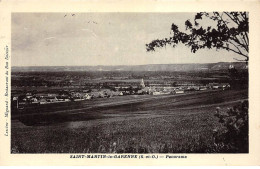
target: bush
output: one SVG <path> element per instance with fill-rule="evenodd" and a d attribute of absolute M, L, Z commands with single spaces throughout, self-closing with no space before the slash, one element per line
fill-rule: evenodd
<path fill-rule="evenodd" d="M 214 129 L 214 136 L 215 142 L 216 152 L 229 153 L 248 153 L 248 101 L 244 101 L 230 109 L 226 112 L 223 111 L 218 107 L 216 111 L 215 116 L 219 118 L 219 122 L 223 124 L 223 130 L 220 130 Z"/>

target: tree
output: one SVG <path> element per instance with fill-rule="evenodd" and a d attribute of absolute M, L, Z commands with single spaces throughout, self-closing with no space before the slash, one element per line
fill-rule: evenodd
<path fill-rule="evenodd" d="M 193 24 L 190 20 L 185 21 L 186 31 L 183 32 L 179 30 L 178 26 L 173 23 L 171 27 L 171 32 L 173 32 L 173 36 L 159 40 L 159 39 L 153 41 L 146 45 L 146 51 L 155 51 L 155 48 L 165 47 L 166 45 L 170 45 L 175 48 L 178 43 L 182 43 L 191 48 L 191 52 L 195 53 L 197 50 L 206 48 L 210 49 L 214 48 L 218 50 L 219 49 L 223 49 L 234 52 L 239 55 L 244 57 L 244 60 L 235 59 L 239 61 L 244 61 L 248 62 L 249 60 L 248 51 L 249 53 L 249 40 L 248 35 L 249 31 L 248 18 L 248 12 L 225 12 L 221 13 L 217 12 L 210 13 L 204 12 L 200 12 L 195 15 Z M 204 28 L 200 25 L 199 20 L 203 20 L 209 19 L 215 22 L 217 26 L 208 26 Z"/>
<path fill-rule="evenodd" d="M 219 122 L 223 124 L 224 129 L 220 130 L 216 129 L 214 131 L 214 137 L 215 141 L 216 151 L 225 152 L 225 153 L 232 152 L 247 153 L 248 151 L 248 101 L 246 100 L 236 105 L 231 108 L 226 112 L 223 111 L 218 107 L 216 111 L 215 115 L 219 120 Z"/>

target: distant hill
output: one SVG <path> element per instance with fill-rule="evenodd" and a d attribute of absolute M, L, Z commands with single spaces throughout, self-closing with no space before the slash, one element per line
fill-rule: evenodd
<path fill-rule="evenodd" d="M 195 64 L 161 64 L 139 65 L 134 65 L 110 66 L 99 65 L 97 66 L 41 66 L 19 67 L 15 66 L 11 68 L 13 72 L 25 72 L 30 71 L 28 72 L 38 71 L 42 72 L 43 71 L 52 71 L 56 72 L 63 71 L 207 71 L 226 70 L 232 64 L 237 69 L 246 69 L 246 64 L 243 62 L 232 62 L 234 63 L 226 62 L 221 62 L 217 63 Z"/>

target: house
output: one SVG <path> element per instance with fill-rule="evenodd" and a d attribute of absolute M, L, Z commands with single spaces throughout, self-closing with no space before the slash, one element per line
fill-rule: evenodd
<path fill-rule="evenodd" d="M 91 92 L 91 94 L 90 94 L 92 98 L 103 98 L 104 96 L 104 94 L 100 92 Z"/>
<path fill-rule="evenodd" d="M 71 93 L 72 97 L 77 98 L 81 98 L 82 96 L 82 94 L 78 92 L 73 92 Z"/>
<path fill-rule="evenodd" d="M 32 98 L 32 94 L 31 93 L 27 93 L 26 95 L 26 99 L 31 99 Z"/>
<path fill-rule="evenodd" d="M 218 89 L 220 87 L 218 83 L 210 83 L 208 84 L 209 88 L 214 89 Z"/>
<path fill-rule="evenodd" d="M 65 95 L 61 95 L 56 97 L 59 102 L 65 102 L 70 101 L 69 96 Z"/>
<path fill-rule="evenodd" d="M 109 97 L 114 94 L 113 93 L 110 89 L 105 89 L 103 90 L 102 91 L 102 95 L 103 93 L 104 97 Z"/>
<path fill-rule="evenodd" d="M 184 90 L 175 90 L 175 93 L 178 94 L 183 94 L 184 92 Z"/>
<path fill-rule="evenodd" d="M 18 100 L 18 96 L 15 96 L 11 99 L 14 101 Z"/>
<path fill-rule="evenodd" d="M 117 91 L 113 92 L 112 91 L 112 95 L 119 96 L 123 96 L 123 92 Z"/>
<path fill-rule="evenodd" d="M 142 90 L 144 94 L 149 94 L 150 88 L 148 87 L 144 87 Z"/>
<path fill-rule="evenodd" d="M 32 97 L 34 98 L 31 98 L 30 102 L 31 100 L 31 103 L 36 104 L 34 103 L 39 103 L 38 99 L 36 97 Z"/>
<path fill-rule="evenodd" d="M 203 87 L 205 86 L 201 87 L 198 89 L 202 91 L 207 90 L 207 87 Z"/>
<path fill-rule="evenodd" d="M 90 94 L 86 93 L 85 93 L 83 97 L 85 100 L 90 100 L 92 97 Z"/>
<path fill-rule="evenodd" d="M 47 104 L 48 103 L 46 99 L 45 98 L 41 98 L 39 101 L 40 104 Z"/>
<path fill-rule="evenodd" d="M 230 84 L 228 83 L 221 83 L 219 86 L 224 90 L 228 88 L 230 88 Z"/>
<path fill-rule="evenodd" d="M 221 87 L 218 85 L 214 85 L 213 87 L 212 85 L 212 89 L 219 89 Z"/>
<path fill-rule="evenodd" d="M 74 101 L 81 101 L 85 99 L 82 98 L 74 98 Z"/>
<path fill-rule="evenodd" d="M 137 93 L 138 94 L 140 95 L 143 94 L 143 90 L 138 90 Z"/>
<path fill-rule="evenodd" d="M 124 90 L 123 95 L 129 95 L 130 93 L 130 91 L 125 91 Z"/>
<path fill-rule="evenodd" d="M 151 94 L 154 95 L 167 95 L 172 93 L 169 91 L 155 91 Z"/>
<path fill-rule="evenodd" d="M 154 91 L 155 93 L 156 91 L 155 87 L 151 88 L 153 87 L 149 87 L 149 94 L 153 95 Z"/>
<path fill-rule="evenodd" d="M 151 93 L 153 94 L 151 95 L 161 95 L 161 92 L 155 91 Z"/>
<path fill-rule="evenodd" d="M 193 88 L 194 90 L 199 91 L 200 89 L 200 87 L 198 86 L 194 86 Z"/>
<path fill-rule="evenodd" d="M 53 96 L 49 96 L 45 97 L 46 101 L 49 102 L 57 102 L 58 101 L 57 97 Z"/>

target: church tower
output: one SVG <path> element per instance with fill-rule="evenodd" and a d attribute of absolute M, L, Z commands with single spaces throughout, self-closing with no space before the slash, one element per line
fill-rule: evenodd
<path fill-rule="evenodd" d="M 143 89 L 145 87 L 144 80 L 142 78 L 140 85 Z"/>

